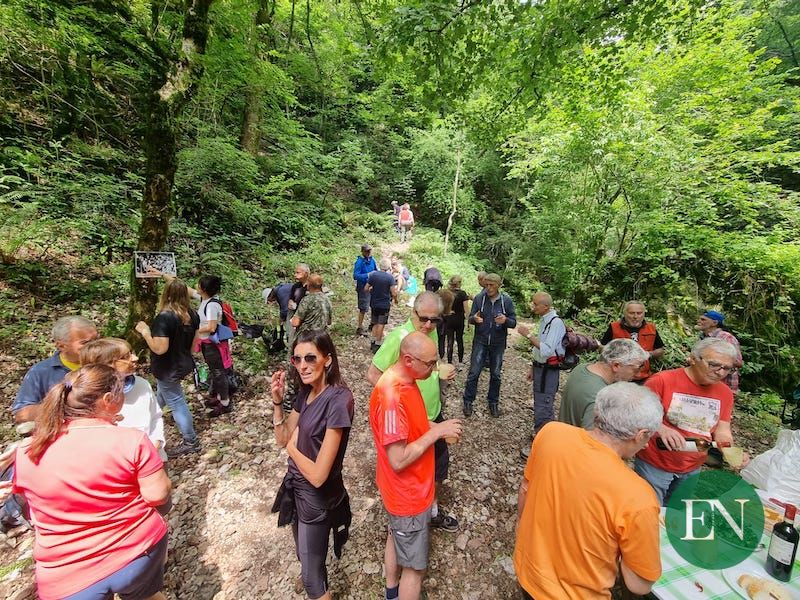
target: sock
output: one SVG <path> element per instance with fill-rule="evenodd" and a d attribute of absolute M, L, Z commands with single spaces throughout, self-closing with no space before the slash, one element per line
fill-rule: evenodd
<path fill-rule="evenodd" d="M 224 400 L 221 399 L 219 400 L 222 406 L 227 406 L 230 404 L 230 400 L 229 398 Z"/>
<path fill-rule="evenodd" d="M 439 515 L 438 505 L 437 501 L 434 501 L 431 507 L 431 518 L 435 518 Z"/>
<path fill-rule="evenodd" d="M 385 596 L 386 600 L 396 600 L 399 596 L 399 584 L 396 586 L 391 588 L 387 587 L 385 589 Z"/>

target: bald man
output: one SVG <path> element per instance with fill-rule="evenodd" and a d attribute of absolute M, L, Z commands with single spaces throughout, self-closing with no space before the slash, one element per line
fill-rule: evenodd
<path fill-rule="evenodd" d="M 541 291 L 534 295 L 530 307 L 533 313 L 541 318 L 537 335 L 532 334 L 528 327 L 520 325 L 517 330 L 532 343 L 532 368 L 529 376 L 531 380 L 534 406 L 534 436 L 538 433 L 544 425 L 555 419 L 554 399 L 559 386 L 560 371 L 557 366 L 564 355 L 563 340 L 566 330 L 566 326 L 553 307 L 553 299 L 549 293 Z M 525 445 L 521 453 L 527 458 L 530 451 L 529 445 Z"/>
<path fill-rule="evenodd" d="M 446 438 L 459 439 L 462 430 L 461 421 L 453 419 L 435 423 L 429 422 L 427 412 L 416 381 L 428 379 L 438 363 L 438 346 L 424 332 L 414 331 L 405 336 L 400 344 L 399 359 L 382 374 L 373 391 L 370 400 L 370 422 L 377 453 L 376 482 L 388 514 L 389 528 L 385 549 L 386 599 L 418 600 L 428 559 L 430 511 L 434 498 L 434 442 Z"/>

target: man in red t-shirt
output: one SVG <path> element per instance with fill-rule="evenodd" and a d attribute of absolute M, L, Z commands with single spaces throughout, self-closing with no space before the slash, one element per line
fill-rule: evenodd
<path fill-rule="evenodd" d="M 638 453 L 635 461 L 634 470 L 652 485 L 661 504 L 665 505 L 673 488 L 684 479 L 698 472 L 706 460 L 707 451 L 686 451 L 686 438 L 716 441 L 719 446 L 733 446 L 731 423 L 733 396 L 730 388 L 721 381 L 735 369 L 736 351 L 732 344 L 716 338 L 706 338 L 696 343 L 691 352 L 688 367 L 659 372 L 644 383 L 660 397 L 664 411 L 663 425 L 655 436 L 651 439 L 647 447 Z M 657 437 L 661 440 L 668 450 L 657 448 Z M 745 454 L 742 466 L 747 464 L 749 457 Z"/>
<path fill-rule="evenodd" d="M 387 369 L 378 381 L 370 397 L 370 423 L 377 452 L 376 482 L 389 518 L 389 530 L 385 550 L 386 598 L 391 600 L 399 597 L 410 600 L 419 598 L 422 582 L 428 559 L 430 510 L 434 497 L 434 458 L 433 443 L 442 438 L 458 439 L 461 434 L 461 422 L 455 419 L 432 424 L 428 421 L 426 409 L 416 381 L 428 378 L 437 364 L 438 352 L 436 344 L 423 333 L 414 332 L 407 335 L 401 343 L 399 360 Z"/>

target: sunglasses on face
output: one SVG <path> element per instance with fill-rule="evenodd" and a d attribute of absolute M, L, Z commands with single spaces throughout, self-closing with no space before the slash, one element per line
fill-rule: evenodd
<path fill-rule="evenodd" d="M 419 320 L 423 323 L 429 322 L 430 323 L 436 325 L 440 324 L 443 320 L 442 317 L 433 317 L 421 316 L 417 311 L 413 311 Z"/>
<path fill-rule="evenodd" d="M 299 366 L 304 360 L 306 364 L 311 366 L 315 365 L 321 357 L 314 354 L 308 354 L 304 356 L 297 355 L 293 355 L 290 359 L 291 364 L 295 366 Z"/>

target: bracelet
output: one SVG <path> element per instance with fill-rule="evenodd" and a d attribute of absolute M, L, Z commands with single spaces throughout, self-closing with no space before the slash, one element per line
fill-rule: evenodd
<path fill-rule="evenodd" d="M 277 403 L 273 401 L 272 404 L 275 406 L 282 406 L 283 402 L 281 401 L 282 402 L 277 402 Z"/>
<path fill-rule="evenodd" d="M 277 427 L 282 425 L 287 420 L 288 416 L 284 416 L 284 418 L 280 421 L 276 423 L 273 419 L 273 427 Z"/>

